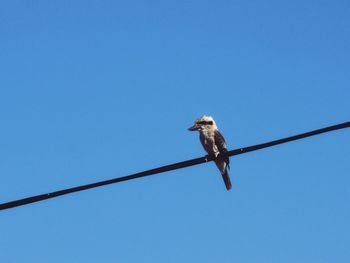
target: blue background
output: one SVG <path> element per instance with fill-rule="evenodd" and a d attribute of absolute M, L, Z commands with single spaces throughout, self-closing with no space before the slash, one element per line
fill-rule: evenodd
<path fill-rule="evenodd" d="M 252 0 L 222 1 L 4 1 L 0 2 L 0 121 L 0 201 L 4 202 L 60 189 L 121 176 L 151 168 L 204 155 L 197 134 L 186 131 L 196 118 L 204 114 L 213 116 L 231 149 L 272 140 L 349 120 L 350 76 L 350 1 L 256 1 Z M 231 158 L 231 177 L 234 187 L 228 193 L 215 166 L 210 163 L 82 192 L 0 212 L 0 261 L 8 263 L 29 262 L 205 262 L 350 262 L 350 221 L 349 130 L 343 130 Z"/>

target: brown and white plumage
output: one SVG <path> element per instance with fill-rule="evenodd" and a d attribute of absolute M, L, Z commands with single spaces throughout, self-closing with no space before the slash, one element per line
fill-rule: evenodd
<path fill-rule="evenodd" d="M 209 155 L 213 155 L 217 157 L 221 154 L 227 152 L 227 148 L 225 140 L 221 133 L 219 131 L 214 120 L 211 116 L 202 116 L 196 120 L 194 125 L 187 130 L 194 131 L 199 131 L 200 135 L 200 140 L 204 148 Z M 229 166 L 229 157 L 223 157 L 215 160 L 216 165 L 221 173 L 227 190 L 230 190 L 232 186 L 228 172 Z"/>

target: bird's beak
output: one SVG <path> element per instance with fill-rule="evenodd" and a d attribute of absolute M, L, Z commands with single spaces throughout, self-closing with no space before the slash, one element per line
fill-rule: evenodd
<path fill-rule="evenodd" d="M 199 126 L 196 124 L 191 127 L 187 129 L 190 131 L 195 131 L 199 129 Z"/>

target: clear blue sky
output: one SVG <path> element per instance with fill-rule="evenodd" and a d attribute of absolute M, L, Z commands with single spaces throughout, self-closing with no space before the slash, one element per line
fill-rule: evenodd
<path fill-rule="evenodd" d="M 246 1 L 34 1 L 6 0 L 0 2 L 0 121 L 0 202 L 7 201 L 125 175 L 151 168 L 204 155 L 197 135 L 186 130 L 197 117 L 207 113 L 215 118 L 231 149 L 283 137 L 349 120 L 350 76 L 350 1 Z M 231 158 L 232 191 L 227 192 L 215 166 L 211 163 L 65 196 L 0 212 L 0 262 L 12 263 L 141 262 L 214 262 L 271 263 L 350 262 L 350 219 L 349 130 L 343 130 Z"/>

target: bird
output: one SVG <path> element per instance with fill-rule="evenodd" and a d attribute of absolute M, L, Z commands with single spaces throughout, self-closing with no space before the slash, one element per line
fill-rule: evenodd
<path fill-rule="evenodd" d="M 229 169 L 229 156 L 224 156 L 220 158 L 219 154 L 224 154 L 228 151 L 227 146 L 225 140 L 223 136 L 219 131 L 217 126 L 213 118 L 213 117 L 205 115 L 195 120 L 194 125 L 187 130 L 192 131 L 198 131 L 200 135 L 200 140 L 203 147 L 208 154 L 208 156 L 214 156 L 216 159 L 214 161 L 220 172 L 224 181 L 227 190 L 230 190 L 232 186 L 228 171 Z"/>

